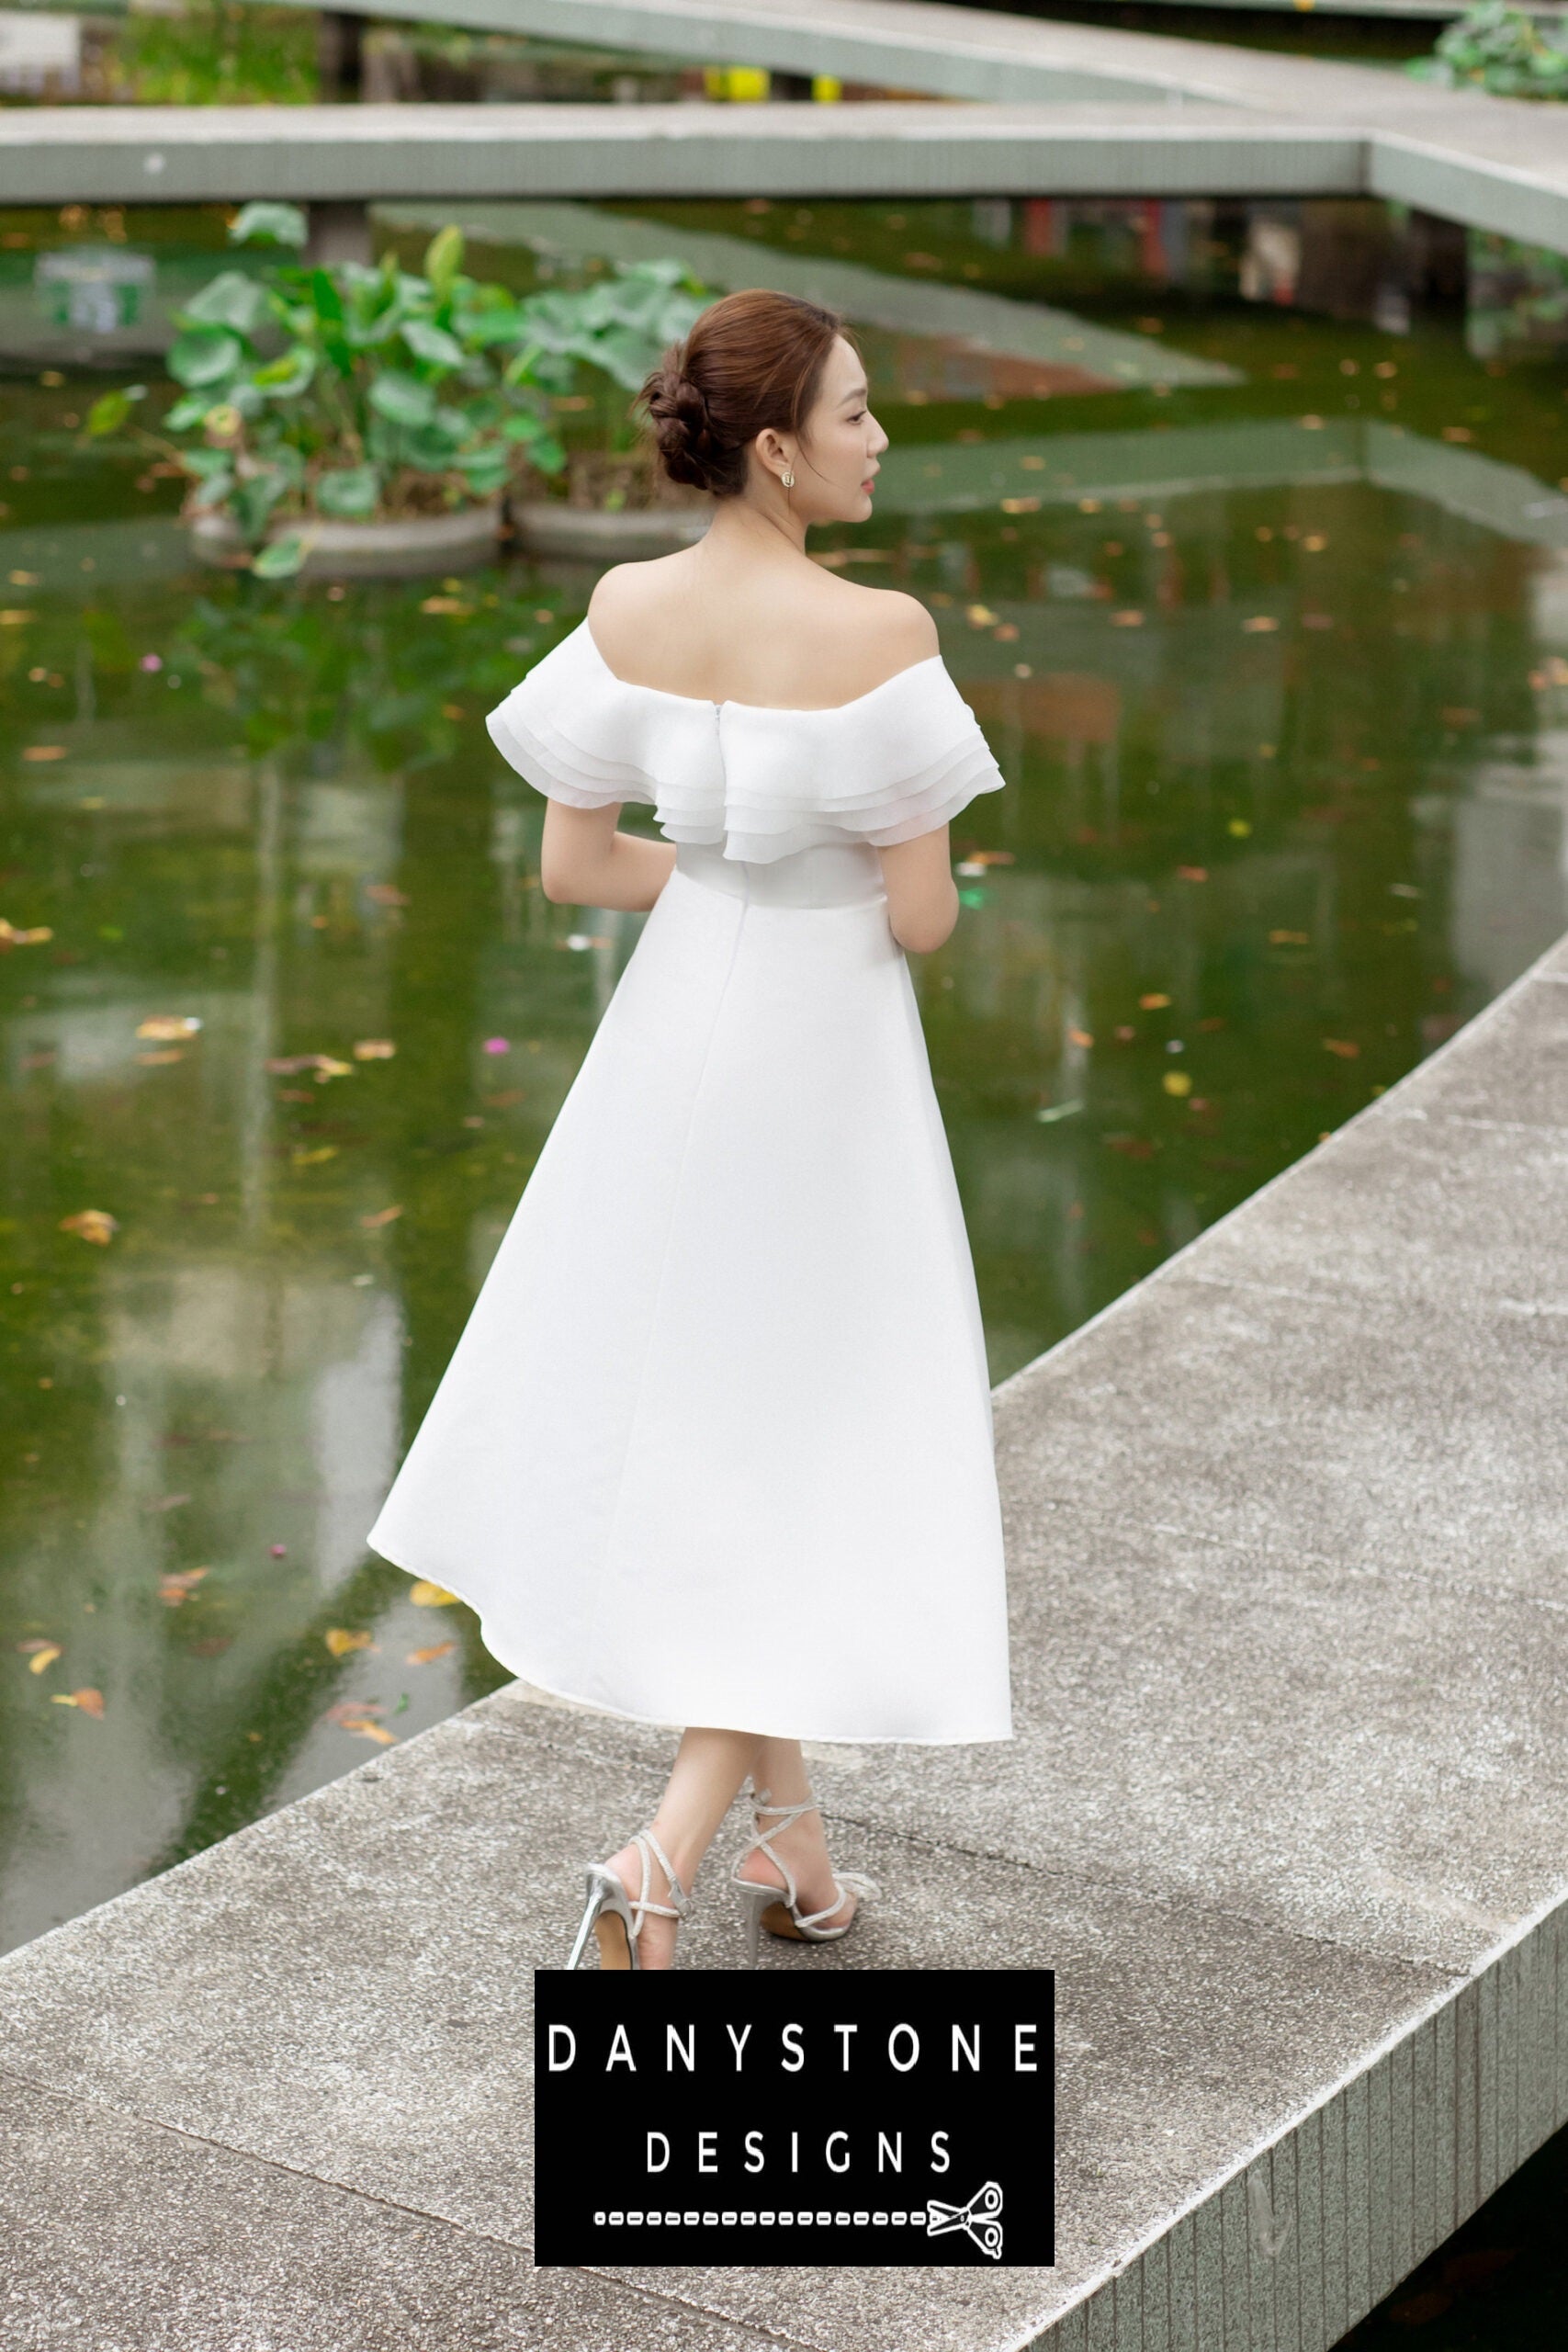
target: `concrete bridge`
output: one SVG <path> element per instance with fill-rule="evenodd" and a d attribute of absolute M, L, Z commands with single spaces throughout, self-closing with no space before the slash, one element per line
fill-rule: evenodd
<path fill-rule="evenodd" d="M 349 10 L 838 76 L 925 97 L 849 105 L 13 109 L 0 114 L 0 203 L 209 201 L 265 196 L 322 200 L 565 196 L 1190 195 L 1373 196 L 1568 252 L 1568 149 L 1556 107 L 1436 89 L 1387 71 L 910 0 L 350 0 Z"/>
<path fill-rule="evenodd" d="M 1324 2352 L 1567 2118 L 1568 1478 L 1561 1439 L 1568 1311 L 1568 940 L 1401 1082 L 995 1396 L 1010 1552 L 1018 1741 L 982 1750 L 824 1747 L 813 1762 L 842 1863 L 873 1868 L 886 1891 L 845 1948 L 774 1950 L 771 1968 L 1054 1965 L 1059 1973 L 1059 2255 L 1055 2269 L 531 2269 L 530 1972 L 562 1963 L 578 1895 L 572 1863 L 613 1846 L 660 1781 L 668 1737 L 513 1686 L 0 1962 L 0 2305 L 15 2352 L 80 2339 L 119 2352 L 449 2352 L 516 2346 L 675 2352 Z M 739 1965 L 739 1925 L 711 1894 L 684 1948 L 688 1965 Z"/>

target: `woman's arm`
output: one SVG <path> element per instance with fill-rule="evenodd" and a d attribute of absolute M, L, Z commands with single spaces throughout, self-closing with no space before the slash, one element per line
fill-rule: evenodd
<path fill-rule="evenodd" d="M 558 903 L 644 911 L 652 908 L 675 865 L 676 845 L 616 831 L 622 803 L 582 809 L 551 798 L 547 805 L 541 851 L 540 885 L 546 899 Z"/>
<path fill-rule="evenodd" d="M 908 952 L 929 953 L 944 944 L 956 925 L 960 899 L 951 868 L 950 827 L 944 824 L 935 831 L 878 851 L 887 891 L 889 924 L 898 944 Z"/>

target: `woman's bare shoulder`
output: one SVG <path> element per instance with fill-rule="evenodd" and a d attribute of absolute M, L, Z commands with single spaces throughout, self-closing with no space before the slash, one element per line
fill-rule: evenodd
<path fill-rule="evenodd" d="M 857 668 L 874 673 L 873 683 L 937 654 L 941 646 L 935 621 L 927 607 L 916 597 L 904 592 L 845 582 L 830 577 L 826 584 L 835 593 L 822 601 L 818 616 L 829 633 L 836 661 L 851 655 Z"/>

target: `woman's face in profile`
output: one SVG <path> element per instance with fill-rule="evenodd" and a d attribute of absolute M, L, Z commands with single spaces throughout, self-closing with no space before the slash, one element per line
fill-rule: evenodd
<path fill-rule="evenodd" d="M 869 408 L 864 364 L 850 344 L 837 337 L 825 361 L 818 396 L 800 435 L 800 455 L 794 467 L 795 485 L 790 498 L 794 511 L 808 522 L 864 521 L 872 512 L 873 486 L 881 453 L 889 442 Z"/>

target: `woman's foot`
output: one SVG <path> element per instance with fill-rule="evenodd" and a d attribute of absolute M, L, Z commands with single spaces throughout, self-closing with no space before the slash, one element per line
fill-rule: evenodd
<path fill-rule="evenodd" d="M 773 1851 L 786 1860 L 795 1881 L 797 1908 L 807 1917 L 833 1904 L 836 1883 L 820 1814 L 815 1808 L 782 1828 L 771 1826 L 774 1816 L 765 1810 L 753 1815 L 756 1830 L 768 1830 Z M 739 1864 L 737 1875 L 745 1882 L 778 1887 L 782 1904 L 785 1899 L 785 1877 L 768 1851 L 756 1848 Z M 840 1904 L 815 1924 L 830 1931 L 847 1927 L 854 1916 L 859 1897 L 854 1892 L 846 1892 Z M 764 1924 L 772 1925 L 770 1915 L 764 1912 Z"/>
<path fill-rule="evenodd" d="M 644 1894 L 655 1902 L 670 1905 L 671 1900 L 668 1877 L 656 1860 L 651 1860 L 651 1884 L 643 1885 L 643 1859 L 635 1842 L 626 1844 L 605 1865 L 619 1879 L 633 1905 Z M 642 1969 L 671 1969 L 673 1965 L 679 1922 L 675 1918 L 645 1912 L 637 1937 L 637 1962 Z M 671 1857 L 686 1894 L 691 1892 L 678 1857 Z"/>

